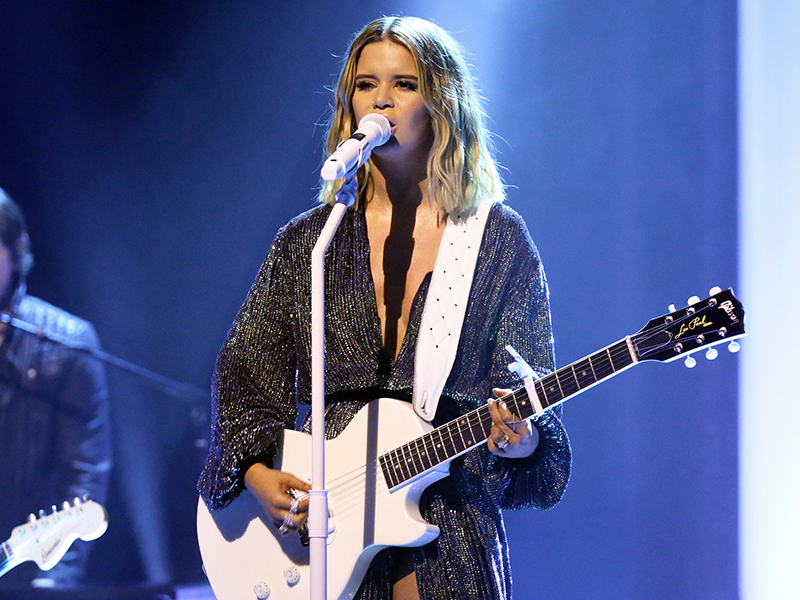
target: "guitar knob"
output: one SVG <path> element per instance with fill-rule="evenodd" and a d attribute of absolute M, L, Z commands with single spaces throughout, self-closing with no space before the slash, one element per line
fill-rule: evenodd
<path fill-rule="evenodd" d="M 706 358 L 709 360 L 713 360 L 718 357 L 718 352 L 715 347 L 714 349 L 713 347 L 707 350 L 706 354 Z"/>
<path fill-rule="evenodd" d="M 270 597 L 271 591 L 269 585 L 264 582 L 255 585 L 254 590 L 257 600 L 266 600 Z"/>
<path fill-rule="evenodd" d="M 693 356 L 689 355 L 684 361 L 687 368 L 694 368 L 696 365 L 696 360 Z"/>
<path fill-rule="evenodd" d="M 669 312 L 672 313 L 676 312 L 677 309 L 676 308 L 675 304 L 670 304 L 668 308 Z"/>
<path fill-rule="evenodd" d="M 301 575 L 299 570 L 295 565 L 286 569 L 283 574 L 287 582 L 291 586 L 296 585 L 300 580 Z"/>
<path fill-rule="evenodd" d="M 697 296 L 693 296 L 688 299 L 688 305 L 693 305 L 698 303 L 699 301 L 700 303 L 700 298 Z"/>
<path fill-rule="evenodd" d="M 70 502 L 64 501 L 62 505 L 62 509 L 65 511 L 69 510 L 70 508 L 70 504 L 68 503 Z"/>
<path fill-rule="evenodd" d="M 717 286 L 713 286 L 709 291 L 709 296 L 714 296 L 720 293 L 723 290 L 719 287 Z"/>
<path fill-rule="evenodd" d="M 33 513 L 31 513 L 28 517 L 28 521 L 29 523 L 33 523 L 35 522 L 37 518 L 35 514 Z"/>
<path fill-rule="evenodd" d="M 728 350 L 732 353 L 737 353 L 740 349 L 740 344 L 736 341 L 735 340 L 730 342 L 728 346 Z"/>

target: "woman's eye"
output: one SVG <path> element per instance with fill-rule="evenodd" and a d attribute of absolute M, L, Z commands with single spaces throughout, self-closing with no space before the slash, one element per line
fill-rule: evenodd
<path fill-rule="evenodd" d="M 361 91 L 368 90 L 372 88 L 372 82 L 364 80 L 360 81 L 357 81 L 355 85 L 355 89 L 359 91 Z"/>
<path fill-rule="evenodd" d="M 409 91 L 416 91 L 417 87 L 417 83 L 409 80 L 401 80 L 397 82 L 397 86 L 402 89 Z"/>

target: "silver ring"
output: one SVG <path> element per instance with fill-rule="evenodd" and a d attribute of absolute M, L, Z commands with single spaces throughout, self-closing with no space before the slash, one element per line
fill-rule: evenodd
<path fill-rule="evenodd" d="M 502 450 L 506 448 L 509 444 L 510 439 L 508 435 L 504 433 L 502 438 L 499 442 L 495 440 L 495 444 L 497 448 Z"/>
<path fill-rule="evenodd" d="M 293 497 L 289 508 L 289 513 L 293 515 L 297 513 L 299 504 L 299 500 L 297 497 Z"/>
<path fill-rule="evenodd" d="M 279 532 L 284 533 L 288 532 L 293 526 L 293 521 L 294 513 L 288 512 L 284 519 L 282 524 L 279 528 Z"/>

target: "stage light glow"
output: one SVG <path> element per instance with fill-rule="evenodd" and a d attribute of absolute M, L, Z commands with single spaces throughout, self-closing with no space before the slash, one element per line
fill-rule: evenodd
<path fill-rule="evenodd" d="M 800 455 L 800 436 L 796 435 L 800 412 L 796 382 L 790 381 L 790 374 L 800 363 L 800 320 L 792 316 L 794 301 L 800 289 L 800 167 L 800 41 L 796 34 L 800 21 L 800 5 L 790 0 L 766 3 L 755 0 L 742 0 L 739 5 L 740 191 L 740 261 L 742 293 L 748 315 L 749 336 L 742 346 L 740 396 L 740 597 L 744 600 L 797 598 L 800 593 L 800 515 L 800 481 L 797 476 L 797 460 Z"/>

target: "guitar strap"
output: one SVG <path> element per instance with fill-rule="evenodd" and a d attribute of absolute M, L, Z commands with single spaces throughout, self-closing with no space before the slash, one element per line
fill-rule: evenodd
<path fill-rule="evenodd" d="M 483 234 L 492 202 L 488 202 L 481 205 L 475 213 L 469 216 L 457 215 L 448 217 L 437 256 L 421 320 L 415 355 L 415 373 L 413 393 L 413 405 L 416 413 L 424 420 L 431 421 L 435 414 L 439 399 L 455 359 L 468 300 Z"/>

